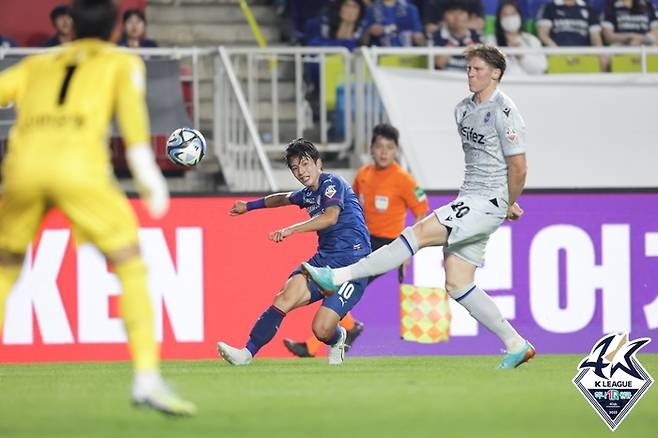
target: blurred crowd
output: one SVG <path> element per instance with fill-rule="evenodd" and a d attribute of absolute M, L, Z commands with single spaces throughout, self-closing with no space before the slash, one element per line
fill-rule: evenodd
<path fill-rule="evenodd" d="M 372 45 L 388 47 L 430 46 L 449 47 L 464 47 L 482 42 L 492 43 L 502 47 L 579 47 L 613 45 L 638 46 L 655 46 L 658 40 L 658 16 L 652 0 L 548 0 L 540 6 L 535 14 L 531 12 L 528 1 L 502 0 L 493 4 L 479 0 L 275 0 L 280 12 L 290 14 L 293 30 L 292 37 L 295 42 L 310 46 L 342 46 L 352 50 L 361 45 Z M 545 56 L 536 54 L 510 57 L 510 72 L 534 74 L 545 72 L 547 63 Z M 435 62 L 438 69 L 463 69 L 465 61 L 462 56 L 437 56 Z M 484 9 L 495 9 L 495 15 L 488 17 Z M 602 56 L 601 60 L 604 70 L 606 61 Z"/>
<path fill-rule="evenodd" d="M 140 9 L 126 9 L 122 16 L 120 38 L 117 43 L 122 46 L 136 48 L 143 47 L 148 48 L 157 47 L 158 45 L 154 40 L 145 38 L 146 32 L 146 19 L 144 11 Z M 74 37 L 73 23 L 72 19 L 70 6 L 66 4 L 61 4 L 54 7 L 50 13 L 50 20 L 53 30 L 52 36 L 41 43 L 41 47 L 52 47 L 72 41 Z M 0 47 L 17 47 L 16 40 L 8 35 L 0 35 Z"/>
<path fill-rule="evenodd" d="M 541 47 L 579 47 L 613 45 L 638 46 L 656 46 L 658 39 L 658 16 L 652 0 L 510 0 L 272 0 L 280 15 L 289 18 L 292 28 L 291 37 L 292 43 L 310 46 L 341 46 L 351 50 L 361 45 L 371 45 L 389 47 L 429 46 L 446 47 L 464 47 L 482 42 L 508 47 L 532 48 Z M 123 13 L 121 31 L 116 43 L 128 47 L 157 47 L 157 43 L 145 37 L 147 21 L 143 9 L 128 9 Z M 73 29 L 70 7 L 63 4 L 54 7 L 49 15 L 54 34 L 42 43 L 42 47 L 51 47 L 73 40 Z M 508 71 L 512 73 L 538 74 L 547 70 L 546 56 L 539 54 L 510 56 Z M 435 65 L 438 69 L 464 69 L 465 59 L 461 56 L 436 56 Z M 9 35 L 0 35 L 0 47 L 15 47 L 17 42 Z M 602 70 L 606 70 L 608 60 L 603 55 L 600 59 Z"/>

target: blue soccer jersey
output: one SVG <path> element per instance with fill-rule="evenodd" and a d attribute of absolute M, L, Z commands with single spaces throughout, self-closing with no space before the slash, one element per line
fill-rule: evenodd
<path fill-rule="evenodd" d="M 307 187 L 292 193 L 289 197 L 291 203 L 306 209 L 311 217 L 321 214 L 327 207 L 338 206 L 341 210 L 336 224 L 318 231 L 318 254 L 340 254 L 361 257 L 370 253 L 370 239 L 365 223 L 363 210 L 356 196 L 347 182 L 339 176 L 326 173 L 321 173 L 319 181 L 319 189 L 314 191 Z"/>
<path fill-rule="evenodd" d="M 365 17 L 362 24 L 364 33 L 374 24 L 382 25 L 384 29 L 384 33 L 376 37 L 372 37 L 372 44 L 380 46 L 391 47 L 404 47 L 413 45 L 413 33 L 422 33 L 422 25 L 419 12 L 416 6 L 412 3 L 406 0 L 397 0 L 393 6 L 387 6 L 380 0 L 374 2 L 366 11 Z"/>
<path fill-rule="evenodd" d="M 596 15 L 584 0 L 577 0 L 576 4 L 572 5 L 566 5 L 563 0 L 554 0 L 542 6 L 538 15 L 537 26 L 550 27 L 550 38 L 559 46 L 591 46 L 590 32 L 596 32 L 600 31 L 600 24 Z"/>

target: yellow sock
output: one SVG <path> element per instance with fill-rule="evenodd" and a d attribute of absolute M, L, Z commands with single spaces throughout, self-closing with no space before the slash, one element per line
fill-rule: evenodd
<path fill-rule="evenodd" d="M 314 336 L 310 336 L 306 341 L 307 348 L 309 353 L 310 354 L 314 356 L 316 355 L 320 347 L 325 344 L 320 341 Z"/>
<path fill-rule="evenodd" d="M 159 346 L 155 339 L 154 333 L 153 310 L 147 290 L 147 280 L 146 267 L 141 257 L 137 256 L 115 266 L 114 270 L 120 280 L 123 290 L 120 300 L 120 312 L 126 328 L 129 346 L 133 360 L 135 371 L 157 370 L 159 366 Z"/>
<path fill-rule="evenodd" d="M 348 312 L 345 316 L 340 322 L 339 324 L 348 331 L 352 330 L 353 329 L 355 325 L 355 321 L 351 314 L 351 313 Z"/>
<path fill-rule="evenodd" d="M 1 336 L 4 325 L 4 320 L 5 304 L 8 296 L 17 280 L 21 270 L 21 265 L 1 265 L 0 268 L 0 334 Z"/>

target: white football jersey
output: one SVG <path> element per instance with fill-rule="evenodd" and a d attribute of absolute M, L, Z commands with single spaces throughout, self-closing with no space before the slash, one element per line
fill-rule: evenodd
<path fill-rule="evenodd" d="M 526 129 L 525 124 L 515 105 L 510 98 L 497 89 L 489 100 L 478 105 L 473 102 L 471 95 L 462 100 L 455 108 L 455 117 L 465 156 L 465 174 L 463 183 L 460 189 L 460 196 L 468 194 L 491 198 L 496 197 L 508 200 L 508 182 L 506 157 L 526 152 Z"/>

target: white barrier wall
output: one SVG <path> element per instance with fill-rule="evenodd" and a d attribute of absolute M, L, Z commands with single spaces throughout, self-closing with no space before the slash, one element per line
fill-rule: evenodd
<path fill-rule="evenodd" d="M 504 77 L 500 88 L 514 100 L 528 127 L 528 188 L 567 188 L 656 187 L 658 183 L 658 75 L 582 75 Z M 425 189 L 450 190 L 460 187 L 463 171 L 463 155 L 454 120 L 454 107 L 468 92 L 465 73 L 379 67 L 375 73 L 381 95 L 392 123 L 401 130 L 401 142 L 412 171 Z"/>

